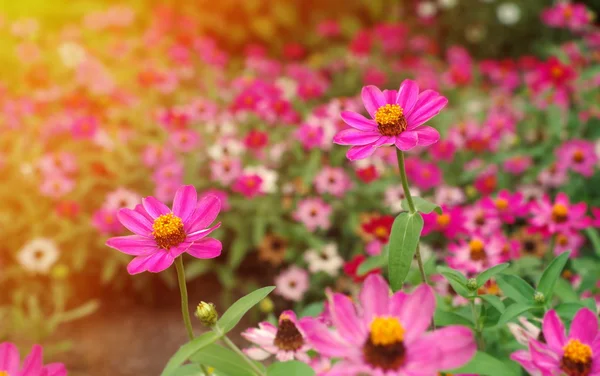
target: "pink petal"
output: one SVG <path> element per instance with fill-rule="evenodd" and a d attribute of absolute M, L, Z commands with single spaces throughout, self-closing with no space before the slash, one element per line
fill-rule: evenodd
<path fill-rule="evenodd" d="M 187 185 L 181 187 L 176 191 L 173 203 L 173 213 L 180 218 L 181 218 L 184 223 L 192 214 L 196 208 L 197 204 L 197 193 L 195 188 L 191 185 Z"/>
<path fill-rule="evenodd" d="M 201 230 L 212 224 L 220 212 L 221 206 L 221 202 L 216 196 L 208 195 L 199 200 L 195 211 L 190 217 L 184 227 L 188 234 Z"/>
<path fill-rule="evenodd" d="M 188 242 L 195 242 L 205 237 L 221 226 L 220 222 L 215 225 L 209 228 L 204 229 L 191 233 L 188 234 L 186 240 Z"/>
<path fill-rule="evenodd" d="M 6 371 L 11 375 L 17 373 L 19 368 L 20 358 L 19 352 L 17 348 L 13 343 L 5 342 L 0 345 L 0 370 Z"/>
<path fill-rule="evenodd" d="M 61 363 L 52 363 L 47 365 L 43 368 L 48 372 L 46 376 L 67 376 L 67 371 L 65 366 Z"/>
<path fill-rule="evenodd" d="M 374 120 L 368 119 L 361 115 L 357 113 L 350 111 L 343 111 L 341 114 L 343 121 L 351 127 L 363 131 L 377 131 L 377 125 Z"/>
<path fill-rule="evenodd" d="M 34 345 L 31 352 L 25 359 L 23 363 L 22 370 L 20 376 L 38 376 L 41 374 L 43 365 L 43 352 L 42 347 L 38 345 Z"/>
<path fill-rule="evenodd" d="M 146 264 L 153 254 L 149 254 L 147 255 L 141 255 L 136 257 L 128 264 L 127 269 L 128 273 L 132 275 L 138 274 L 143 272 L 147 270 L 147 268 Z M 162 251 L 157 249 L 156 252 Z"/>
<path fill-rule="evenodd" d="M 300 324 L 308 339 L 313 346 L 321 355 L 329 357 L 350 357 L 353 355 L 360 356 L 360 348 L 353 344 L 345 342 L 339 335 L 338 333 L 328 329 L 326 325 L 310 317 L 301 318 Z"/>
<path fill-rule="evenodd" d="M 430 335 L 436 347 L 442 352 L 438 369 L 446 370 L 461 367 L 471 360 L 477 350 L 477 348 L 472 331 L 468 327 L 454 326 L 449 326 L 435 331 Z"/>
<path fill-rule="evenodd" d="M 404 111 L 405 115 L 406 114 L 410 113 L 414 106 L 417 101 L 419 93 L 419 89 L 418 85 L 415 81 L 406 79 L 402 82 L 398 91 L 397 97 L 395 101 Z"/>
<path fill-rule="evenodd" d="M 352 161 L 359 159 L 363 159 L 373 154 L 377 148 L 387 143 L 391 143 L 394 137 L 386 137 L 384 136 L 372 144 L 368 145 L 360 146 L 354 146 L 350 148 L 346 154 L 347 158 Z"/>
<path fill-rule="evenodd" d="M 406 330 L 405 339 L 408 343 L 421 335 L 427 328 L 430 324 L 434 313 L 435 305 L 435 297 L 433 292 L 429 286 L 425 285 L 421 285 L 415 289 L 413 293 L 408 295 L 403 302 L 403 309 L 399 317 L 402 324 Z"/>
<path fill-rule="evenodd" d="M 533 364 L 538 368 L 542 370 L 547 372 L 546 374 L 550 375 L 551 373 L 549 371 L 557 370 L 559 366 L 559 360 L 557 355 L 551 352 L 542 350 L 538 350 L 538 348 L 530 343 L 529 347 Z"/>
<path fill-rule="evenodd" d="M 383 93 L 385 100 L 385 102 L 391 104 L 396 103 L 396 100 L 398 92 L 395 90 L 384 90 Z"/>
<path fill-rule="evenodd" d="M 165 270 L 171 266 L 174 261 L 174 257 L 168 252 L 164 251 L 160 251 L 152 254 L 148 260 L 145 265 L 148 271 L 153 273 L 157 273 Z"/>
<path fill-rule="evenodd" d="M 573 320 L 571 326 L 569 338 L 575 338 L 586 344 L 591 345 L 596 337 L 598 333 L 598 320 L 595 314 L 591 310 L 584 308 L 578 311 Z"/>
<path fill-rule="evenodd" d="M 416 375 L 422 376 L 429 375 L 435 375 L 440 369 L 437 365 L 441 362 L 442 352 L 437 346 L 434 340 L 431 336 L 426 336 L 420 338 L 408 345 L 407 357 L 403 366 L 403 370 L 406 374 L 411 376 Z"/>
<path fill-rule="evenodd" d="M 418 136 L 418 146 L 428 146 L 433 144 L 439 141 L 440 136 L 438 131 L 434 128 L 429 126 L 423 126 L 413 130 Z"/>
<path fill-rule="evenodd" d="M 418 99 L 411 112 L 405 115 L 408 123 L 408 129 L 413 129 L 419 126 L 429 120 L 440 112 L 443 107 L 445 107 L 448 102 L 446 98 L 431 90 L 425 90 L 420 94 Z"/>
<path fill-rule="evenodd" d="M 369 131 L 363 131 L 352 128 L 348 128 L 350 129 L 345 129 L 337 133 L 333 138 L 333 142 L 340 145 L 365 145 L 370 144 L 376 141 L 381 138 L 381 134 L 377 130 Z"/>
<path fill-rule="evenodd" d="M 370 322 L 377 316 L 389 315 L 389 286 L 381 275 L 373 274 L 367 277 L 363 285 L 363 287 L 360 293 L 360 299 L 363 310 L 363 315 L 367 323 Z"/>
<path fill-rule="evenodd" d="M 372 85 L 363 87 L 361 93 L 361 97 L 364 105 L 368 113 L 374 118 L 376 112 L 378 108 L 386 104 L 385 97 L 379 88 Z"/>
<path fill-rule="evenodd" d="M 565 330 L 563 324 L 554 310 L 550 310 L 545 314 L 543 322 L 543 326 L 542 326 L 544 337 L 546 341 L 550 348 L 557 352 L 561 351 L 566 342 Z"/>
<path fill-rule="evenodd" d="M 346 376 L 367 375 L 371 374 L 372 370 L 368 366 L 345 361 L 341 360 L 343 361 L 336 362 L 331 369 L 326 372 L 326 376 Z"/>
<path fill-rule="evenodd" d="M 133 210 L 140 214 L 147 219 L 152 223 L 154 219 L 154 218 L 151 217 L 144 208 L 142 204 L 137 204 Z"/>
<path fill-rule="evenodd" d="M 106 245 L 110 247 L 118 250 L 123 253 L 136 256 L 138 255 L 147 254 L 153 250 L 157 248 L 156 242 L 152 239 L 145 237 L 137 235 L 130 235 L 128 236 L 114 237 L 107 240 Z"/>
<path fill-rule="evenodd" d="M 118 211 L 117 216 L 122 225 L 134 233 L 142 236 L 149 237 L 152 232 L 152 223 L 145 217 L 141 214 L 136 211 L 127 208 L 123 208 Z"/>
<path fill-rule="evenodd" d="M 161 215 L 171 213 L 171 210 L 164 204 L 154 197 L 150 196 L 142 199 L 142 203 L 144 208 L 151 217 L 155 219 Z"/>
<path fill-rule="evenodd" d="M 407 296 L 407 294 L 401 291 L 399 291 L 395 293 L 389 298 L 389 315 L 399 317 L 401 312 L 402 311 L 404 302 Z"/>
<path fill-rule="evenodd" d="M 395 144 L 397 148 L 403 151 L 409 150 L 415 147 L 419 142 L 418 134 L 413 131 L 404 131 L 398 136 L 396 136 L 396 140 Z"/>
<path fill-rule="evenodd" d="M 366 334 L 366 330 L 362 322 L 358 317 L 353 303 L 350 298 L 342 294 L 337 293 L 332 296 L 330 310 L 332 320 L 341 336 L 348 341 L 353 343 L 356 345 L 360 345 L 364 342 Z"/>
<path fill-rule="evenodd" d="M 197 258 L 202 259 L 208 259 L 217 257 L 221 254 L 222 246 L 221 242 L 219 240 L 211 238 L 203 239 L 190 245 L 188 249 L 187 248 L 187 253 Z"/>

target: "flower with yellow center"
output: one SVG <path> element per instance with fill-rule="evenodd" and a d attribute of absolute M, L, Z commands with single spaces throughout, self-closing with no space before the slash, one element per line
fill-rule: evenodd
<path fill-rule="evenodd" d="M 469 242 L 470 256 L 471 260 L 476 261 L 483 260 L 486 258 L 486 254 L 484 248 L 484 242 L 479 239 L 473 239 Z"/>
<path fill-rule="evenodd" d="M 375 114 L 375 119 L 380 133 L 385 136 L 397 136 L 407 129 L 407 122 L 404 116 L 404 110 L 397 104 L 387 104 L 380 107 Z"/>
<path fill-rule="evenodd" d="M 553 205 L 551 217 L 552 215 L 552 220 L 557 223 L 563 223 L 567 221 L 568 217 L 568 209 L 565 205 L 560 203 L 557 203 Z"/>
<path fill-rule="evenodd" d="M 505 210 L 508 208 L 508 204 L 509 204 L 507 200 L 502 198 L 499 198 L 495 200 L 495 205 L 498 210 Z"/>
<path fill-rule="evenodd" d="M 186 235 L 182 219 L 171 213 L 161 215 L 155 219 L 151 229 L 153 229 L 152 234 L 158 246 L 163 249 L 167 250 L 180 244 L 186 239 Z"/>
<path fill-rule="evenodd" d="M 403 342 L 405 330 L 397 319 L 393 317 L 376 317 L 370 325 L 370 340 L 375 345 L 386 346 L 401 342 Z"/>
<path fill-rule="evenodd" d="M 437 216 L 436 221 L 437 225 L 438 225 L 441 227 L 445 227 L 450 224 L 451 219 L 450 215 L 445 213 L 442 214 Z"/>
<path fill-rule="evenodd" d="M 375 229 L 374 234 L 379 238 L 387 238 L 389 235 L 388 229 L 387 228 L 382 226 L 379 226 Z"/>
<path fill-rule="evenodd" d="M 583 343 L 576 339 L 570 339 L 564 347 L 563 346 L 564 353 L 560 363 L 561 370 L 565 372 L 569 376 L 588 376 L 591 372 L 591 364 L 593 352 L 590 346 Z"/>

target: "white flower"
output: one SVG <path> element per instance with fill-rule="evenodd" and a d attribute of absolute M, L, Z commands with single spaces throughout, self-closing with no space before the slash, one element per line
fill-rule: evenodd
<path fill-rule="evenodd" d="M 458 0 L 438 0 L 438 3 L 441 8 L 448 9 L 452 8 L 456 6 L 458 2 Z"/>
<path fill-rule="evenodd" d="M 63 63 L 66 67 L 70 68 L 74 68 L 80 65 L 84 61 L 86 57 L 86 53 L 84 49 L 78 44 L 73 42 L 66 42 L 61 44 L 58 48 L 58 52 Z"/>
<path fill-rule="evenodd" d="M 124 208 L 134 209 L 136 205 L 140 203 L 142 197 L 137 193 L 133 191 L 124 188 L 119 188 L 114 191 L 107 194 L 104 205 L 104 208 L 112 210 L 116 210 Z"/>
<path fill-rule="evenodd" d="M 244 174 L 251 175 L 255 175 L 259 176 L 262 180 L 261 187 L 261 191 L 265 193 L 272 193 L 276 192 L 277 188 L 278 173 L 274 170 L 269 169 L 263 166 L 255 166 L 251 167 L 244 168 Z"/>
<path fill-rule="evenodd" d="M 434 2 L 430 1 L 423 1 L 418 4 L 416 11 L 418 16 L 422 18 L 429 18 L 435 16 L 437 13 L 437 8 Z"/>
<path fill-rule="evenodd" d="M 434 202 L 439 203 L 445 204 L 449 206 L 453 206 L 461 204 L 465 202 L 466 197 L 462 189 L 457 187 L 448 186 L 442 185 L 437 188 L 435 192 L 435 197 Z"/>
<path fill-rule="evenodd" d="M 46 274 L 59 258 L 59 251 L 55 244 L 52 240 L 45 238 L 38 238 L 30 241 L 26 244 L 23 247 L 17 254 L 17 260 L 22 267 L 30 271 Z"/>
<path fill-rule="evenodd" d="M 386 206 L 390 209 L 391 213 L 398 213 L 404 210 L 403 209 L 401 203 L 406 197 L 402 185 L 398 185 L 394 186 L 389 186 L 386 190 L 384 194 L 385 196 L 384 201 Z M 420 196 L 420 191 L 413 187 L 411 190 L 411 196 Z"/>
<path fill-rule="evenodd" d="M 221 139 L 220 141 L 208 148 L 207 152 L 210 158 L 214 160 L 220 160 L 224 157 L 229 156 L 237 156 L 241 155 L 245 148 L 242 142 L 236 139 L 232 138 Z"/>
<path fill-rule="evenodd" d="M 521 325 L 514 323 L 508 323 L 507 325 L 510 331 L 518 342 L 526 347 L 528 345 L 531 339 L 537 340 L 540 334 L 541 330 L 535 325 L 527 320 L 525 317 L 522 316 L 518 318 Z"/>
<path fill-rule="evenodd" d="M 295 80 L 287 77 L 279 77 L 275 82 L 275 86 L 282 90 L 283 96 L 286 100 L 291 100 L 295 98 L 297 90 L 298 84 Z"/>
<path fill-rule="evenodd" d="M 507 25 L 514 25 L 520 20 L 521 16 L 521 10 L 517 4 L 511 3 L 504 3 L 499 5 L 497 9 L 497 15 L 498 19 L 502 24 Z"/>
<path fill-rule="evenodd" d="M 338 255 L 337 247 L 333 242 L 324 246 L 318 251 L 313 249 L 307 250 L 304 257 L 306 262 L 309 264 L 309 271 L 312 273 L 316 273 L 322 271 L 332 276 L 336 276 L 345 261 Z"/>

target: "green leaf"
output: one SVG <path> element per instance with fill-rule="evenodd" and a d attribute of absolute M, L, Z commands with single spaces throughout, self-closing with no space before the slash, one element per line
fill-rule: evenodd
<path fill-rule="evenodd" d="M 384 267 L 386 265 L 387 259 L 384 255 L 373 256 L 368 258 L 358 266 L 360 267 L 357 270 L 357 274 L 360 276 L 364 275 L 369 272 L 375 269 Z"/>
<path fill-rule="evenodd" d="M 180 347 L 180 349 L 171 357 L 161 375 L 162 376 L 172 376 L 175 371 L 193 355 L 207 346 L 213 343 L 222 336 L 213 331 L 211 331 L 193 339 L 193 340 L 188 343 Z"/>
<path fill-rule="evenodd" d="M 581 309 L 587 307 L 583 303 L 575 302 L 566 303 L 560 304 L 554 308 L 557 314 L 562 318 L 568 320 L 572 320 L 576 313 Z"/>
<path fill-rule="evenodd" d="M 446 278 L 456 293 L 464 297 L 470 297 L 471 293 L 466 286 L 467 280 L 465 276 L 461 273 L 454 269 L 447 267 L 442 266 L 438 266 L 437 269 L 438 273 L 439 273 Z"/>
<path fill-rule="evenodd" d="M 563 303 L 568 302 L 575 302 L 580 299 L 579 295 L 575 292 L 572 285 L 566 280 L 562 278 L 559 278 L 555 287 L 554 292 Z"/>
<path fill-rule="evenodd" d="M 596 229 L 590 227 L 585 230 L 585 231 L 593 246 L 596 255 L 600 256 L 600 237 Z"/>
<path fill-rule="evenodd" d="M 241 298 L 232 305 L 222 316 L 217 323 L 218 327 L 225 333 L 226 333 L 233 329 L 245 314 L 249 310 L 272 292 L 275 288 L 273 285 L 268 287 L 264 287 L 253 292 Z"/>
<path fill-rule="evenodd" d="M 468 364 L 457 369 L 447 371 L 447 373 L 456 374 L 475 374 L 483 376 L 513 376 L 518 375 L 502 361 L 484 352 L 478 351 Z"/>
<path fill-rule="evenodd" d="M 499 327 L 504 325 L 513 319 L 517 317 L 530 310 L 535 308 L 534 304 L 526 303 L 516 303 L 507 307 L 505 311 L 502 314 L 497 324 Z"/>
<path fill-rule="evenodd" d="M 267 370 L 267 376 L 314 376 L 315 372 L 312 368 L 305 363 L 298 361 L 289 361 L 287 362 L 280 362 L 274 363 L 269 366 Z"/>
<path fill-rule="evenodd" d="M 308 305 L 300 312 L 299 317 L 315 317 L 322 313 L 324 309 L 324 302 L 316 302 Z"/>
<path fill-rule="evenodd" d="M 442 310 L 436 309 L 434 316 L 434 322 L 436 326 L 444 326 L 457 325 L 466 326 L 472 328 L 473 326 L 473 322 L 463 316 L 456 313 Z"/>
<path fill-rule="evenodd" d="M 526 281 L 521 278 L 517 276 L 501 274 L 496 276 L 496 281 L 504 294 L 515 301 L 521 303 L 532 303 L 535 291 Z"/>
<path fill-rule="evenodd" d="M 95 300 L 86 303 L 72 310 L 65 312 L 59 314 L 57 319 L 60 323 L 64 323 L 80 319 L 92 314 L 100 307 L 99 302 Z"/>
<path fill-rule="evenodd" d="M 388 270 L 391 287 L 393 291 L 397 291 L 401 288 L 410 268 L 419 240 L 424 221 L 419 213 L 410 214 L 406 212 L 398 214 L 393 224 L 389 242 L 389 251 Z"/>
<path fill-rule="evenodd" d="M 214 343 L 207 346 L 190 357 L 190 361 L 212 367 L 218 371 L 220 371 L 226 374 L 240 376 L 254 376 L 254 374 L 241 356 L 231 350 Z"/>
<path fill-rule="evenodd" d="M 497 274 L 498 274 L 505 270 L 509 265 L 508 263 L 501 263 L 503 264 L 496 265 L 484 271 L 477 276 L 476 279 L 478 287 L 480 287 L 484 285 L 489 279 Z"/>
<path fill-rule="evenodd" d="M 582 304 L 593 312 L 596 313 L 597 311 L 597 307 L 596 302 L 594 298 L 586 298 L 588 299 L 583 299 L 581 302 Z"/>
<path fill-rule="evenodd" d="M 189 364 L 181 367 L 174 371 L 174 372 L 169 375 L 171 376 L 203 376 L 204 374 L 198 364 Z"/>
<path fill-rule="evenodd" d="M 546 301 L 550 301 L 552 295 L 557 281 L 561 274 L 563 269 L 567 262 L 571 252 L 564 252 L 555 258 L 548 266 L 544 271 L 541 277 L 537 287 L 537 291 L 543 293 L 546 299 Z"/>
<path fill-rule="evenodd" d="M 428 201 L 418 196 L 412 196 L 414 206 L 417 211 L 425 214 L 429 214 L 434 211 L 438 214 L 442 215 L 442 210 L 440 206 L 434 203 Z M 401 203 L 402 208 L 407 211 L 409 210 L 408 200 L 404 199 Z"/>
<path fill-rule="evenodd" d="M 501 313 L 505 312 L 505 308 L 504 304 L 500 298 L 494 295 L 490 295 L 486 294 L 487 295 L 479 295 L 479 298 L 486 302 L 492 306 Z"/>

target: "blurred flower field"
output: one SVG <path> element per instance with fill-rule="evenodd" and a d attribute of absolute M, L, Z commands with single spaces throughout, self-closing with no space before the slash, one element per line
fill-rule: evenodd
<path fill-rule="evenodd" d="M 149 1 L 122 3 L 84 0 L 65 7 L 33 0 L 0 8 L 0 177 L 0 289 L 0 376 L 127 375 L 371 375 L 544 375 L 600 376 L 598 309 L 600 305 L 600 32 L 593 2 L 480 0 L 315 2 L 259 0 L 185 3 Z M 94 356 L 79 358 L 92 347 Z"/>

